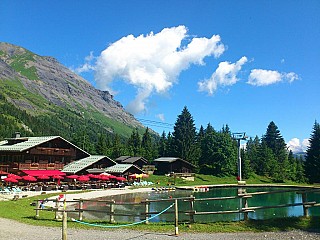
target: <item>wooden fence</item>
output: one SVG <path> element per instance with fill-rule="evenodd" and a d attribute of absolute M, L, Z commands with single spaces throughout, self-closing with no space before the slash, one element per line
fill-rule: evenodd
<path fill-rule="evenodd" d="M 307 193 L 320 192 L 320 188 L 292 189 L 272 191 L 268 191 L 247 193 L 245 188 L 243 186 L 238 188 L 238 193 L 236 196 L 218 197 L 197 199 L 193 196 L 187 197 L 151 200 L 146 199 L 146 200 L 136 203 L 123 202 L 119 203 L 113 200 L 98 200 L 90 199 L 92 200 L 82 199 L 67 200 L 63 202 L 70 206 L 66 210 L 61 207 L 61 201 L 55 200 L 48 200 L 40 199 L 36 200 L 36 217 L 39 217 L 40 211 L 51 211 L 55 212 L 55 218 L 59 220 L 59 213 L 64 212 L 72 212 L 78 213 L 78 217 L 79 221 L 83 221 L 83 212 L 100 212 L 109 216 L 109 223 L 115 223 L 115 216 L 128 216 L 139 217 L 146 220 L 144 222 L 148 224 L 150 216 L 161 213 L 159 212 L 154 212 L 150 211 L 150 204 L 156 202 L 164 202 L 175 203 L 175 209 L 162 213 L 165 214 L 169 214 L 173 215 L 176 222 L 178 221 L 178 214 L 182 214 L 189 215 L 190 223 L 194 223 L 194 216 L 201 215 L 227 214 L 242 213 L 244 214 L 244 219 L 247 220 L 249 212 L 254 212 L 261 209 L 279 208 L 299 206 L 303 206 L 303 217 L 309 217 L 308 209 L 312 207 L 316 207 L 320 206 L 320 202 L 308 201 Z M 253 198 L 254 196 L 266 194 L 281 194 L 288 192 L 296 192 L 296 194 L 302 194 L 302 203 L 282 204 L 267 206 L 249 206 L 248 199 Z M 202 212 L 195 209 L 195 202 L 202 201 L 219 201 L 223 200 L 226 201 L 239 198 L 241 204 L 241 208 L 235 210 L 213 211 Z M 115 211 L 115 206 L 118 205 L 144 206 L 145 211 L 141 213 L 121 213 Z M 104 203 L 107 207 L 105 210 L 91 209 L 87 209 L 83 208 L 84 202 Z M 55 202 L 55 207 L 51 208 L 45 208 L 41 207 L 41 201 L 51 201 Z M 180 210 L 178 206 L 178 202 L 189 202 L 189 210 Z M 73 206 L 71 210 L 70 204 Z"/>

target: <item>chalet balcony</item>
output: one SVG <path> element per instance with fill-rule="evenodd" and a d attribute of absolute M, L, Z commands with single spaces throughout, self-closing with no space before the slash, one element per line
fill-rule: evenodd
<path fill-rule="evenodd" d="M 76 156 L 76 152 L 74 149 L 70 149 L 52 148 L 48 148 L 38 147 L 30 150 L 30 154 L 35 155 L 39 155 L 56 156 Z"/>
<path fill-rule="evenodd" d="M 19 163 L 17 168 L 19 169 L 17 170 L 59 170 L 63 169 L 64 165 L 65 164 L 59 163 Z"/>

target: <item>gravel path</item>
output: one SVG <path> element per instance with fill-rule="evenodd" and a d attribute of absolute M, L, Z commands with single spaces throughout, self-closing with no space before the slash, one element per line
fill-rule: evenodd
<path fill-rule="evenodd" d="M 275 239 L 306 239 L 311 240 L 320 239 L 320 233 L 313 233 L 300 231 L 280 232 L 249 233 L 199 233 L 195 234 L 187 233 L 182 233 L 178 236 L 171 235 L 174 233 L 160 233 L 128 230 L 124 229 L 108 230 L 109 231 L 101 230 L 68 229 L 67 234 L 67 240 L 103 240 L 107 239 L 116 240 L 129 240 L 168 239 L 177 240 L 175 239 L 192 240 L 235 240 L 244 240 Z M 17 240 L 58 240 L 62 239 L 62 232 L 61 228 L 47 227 L 34 226 L 21 223 L 11 220 L 0 218 L 0 239 Z"/>

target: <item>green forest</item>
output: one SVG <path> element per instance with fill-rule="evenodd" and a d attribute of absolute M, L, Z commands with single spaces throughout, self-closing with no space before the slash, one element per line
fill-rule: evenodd
<path fill-rule="evenodd" d="M 1 112 L 0 119 L 0 136 L 2 140 L 11 136 L 16 132 L 20 132 L 22 136 L 33 136 L 58 135 L 63 137 L 91 154 L 99 154 L 108 156 L 114 159 L 122 155 L 141 156 L 152 163 L 153 159 L 160 157 L 178 157 L 190 162 L 197 167 L 195 172 L 217 176 L 238 176 L 238 145 L 228 125 L 223 126 L 222 129 L 216 130 L 209 122 L 206 127 L 200 126 L 199 130 L 196 129 L 193 117 L 185 106 L 175 122 L 173 132 L 163 133 L 159 136 L 147 127 L 144 132 L 139 129 L 133 129 L 130 137 L 125 137 L 116 133 L 111 133 L 91 120 L 86 120 L 80 117 L 76 118 L 65 110 L 56 110 L 56 118 L 49 115 L 33 116 L 17 108 L 0 95 L 1 100 L 0 108 Z M 310 145 L 307 150 L 305 158 L 296 156 L 288 150 L 285 142 L 276 124 L 272 120 L 266 128 L 265 134 L 261 137 L 247 139 L 245 148 L 241 148 L 242 175 L 243 179 L 247 179 L 254 174 L 267 177 L 274 182 L 281 182 L 285 181 L 319 183 L 320 161 L 320 125 L 315 121 L 309 141 Z"/>
<path fill-rule="evenodd" d="M 151 136 L 148 128 L 141 136 L 138 131 L 133 131 L 129 139 L 124 142 L 121 141 L 117 135 L 107 138 L 103 135 L 99 135 L 98 141 L 95 145 L 95 153 L 108 155 L 114 158 L 123 155 L 138 156 L 142 156 L 152 163 L 152 160 L 158 157 L 178 157 L 188 161 L 196 166 L 199 173 L 217 176 L 233 176 L 237 177 L 238 173 L 237 162 L 238 164 L 238 146 L 228 125 L 226 125 L 219 130 L 215 130 L 213 126 L 209 124 L 204 128 L 202 125 L 197 132 L 192 116 L 186 106 L 178 117 L 174 126 L 174 131 L 167 134 L 163 132 L 159 139 Z M 305 159 L 301 156 L 297 157 L 288 149 L 279 129 L 272 120 L 266 128 L 266 133 L 261 137 L 249 138 L 246 142 L 246 147 L 241 149 L 242 169 L 242 175 L 245 180 L 254 174 L 267 177 L 274 182 L 280 182 L 289 181 L 301 183 L 308 182 L 314 183 L 319 182 L 320 162 L 320 129 L 319 124 L 315 122 L 310 140 L 310 145 L 307 150 Z"/>

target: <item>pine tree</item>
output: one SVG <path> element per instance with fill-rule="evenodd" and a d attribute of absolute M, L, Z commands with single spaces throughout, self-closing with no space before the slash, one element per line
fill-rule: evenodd
<path fill-rule="evenodd" d="M 174 127 L 173 138 L 173 144 L 175 157 L 179 157 L 196 165 L 198 164 L 199 153 L 199 149 L 197 148 L 196 141 L 196 130 L 193 118 L 189 111 L 188 111 L 187 107 L 184 107 L 183 111 L 178 117 Z"/>
<path fill-rule="evenodd" d="M 129 155 L 132 156 L 137 156 L 141 154 L 141 141 L 140 136 L 138 130 L 139 129 L 134 129 L 130 137 L 127 142 L 127 146 L 129 151 Z"/>
<path fill-rule="evenodd" d="M 245 158 L 249 161 L 252 168 L 253 172 L 258 173 L 259 171 L 260 166 L 259 158 L 260 140 L 258 136 L 257 136 L 253 139 L 251 138 L 247 141 L 245 154 L 246 156 Z"/>
<path fill-rule="evenodd" d="M 305 173 L 304 161 L 301 155 L 297 160 L 296 158 L 296 176 L 295 181 L 298 182 L 303 183 L 307 181 Z"/>
<path fill-rule="evenodd" d="M 320 182 L 320 124 L 315 121 L 310 139 L 309 140 L 310 145 L 309 146 L 306 153 L 305 169 L 306 175 L 310 183 L 316 183 Z"/>
<path fill-rule="evenodd" d="M 149 128 L 147 127 L 145 131 L 145 132 L 142 137 L 141 144 L 142 153 L 143 157 L 149 161 L 149 162 L 153 160 L 154 154 L 153 145 L 150 133 L 149 132 Z"/>
<path fill-rule="evenodd" d="M 106 135 L 104 134 L 99 134 L 98 141 L 96 144 L 96 150 L 97 154 L 102 155 L 106 155 L 108 154 L 107 143 Z"/>
<path fill-rule="evenodd" d="M 199 160 L 200 170 L 203 173 L 210 174 L 208 173 L 213 174 L 213 171 L 212 171 L 206 168 L 214 169 L 213 168 L 213 154 L 215 150 L 214 147 L 216 144 L 216 132 L 209 122 L 204 132 L 204 135 L 201 141 L 200 147 L 201 149 L 201 155 Z"/>
<path fill-rule="evenodd" d="M 173 141 L 173 137 L 170 131 L 167 136 L 166 147 L 166 151 L 164 156 L 170 157 L 175 156 L 174 147 Z"/>
<path fill-rule="evenodd" d="M 242 168 L 242 175 L 244 179 L 248 179 L 253 173 L 253 171 L 250 160 L 247 155 L 245 150 L 243 149 L 241 149 Z"/>
<path fill-rule="evenodd" d="M 123 154 L 122 144 L 120 138 L 118 134 L 115 134 L 113 137 L 112 152 L 111 156 L 114 160 L 115 159 L 119 157 Z"/>
<path fill-rule="evenodd" d="M 273 155 L 272 161 L 275 160 L 274 165 L 273 167 L 272 165 L 273 163 L 267 159 L 265 160 L 269 161 L 269 168 L 273 168 L 274 173 L 270 172 L 270 175 L 277 178 L 277 181 L 282 181 L 288 177 L 288 161 L 287 150 L 285 142 L 278 129 L 278 128 L 274 122 L 272 120 L 268 126 L 266 133 L 263 137 L 263 139 L 262 139 L 266 145 L 266 147 L 270 149 L 272 151 Z"/>
<path fill-rule="evenodd" d="M 160 157 L 165 157 L 167 152 L 167 140 L 165 132 L 163 130 L 163 132 L 160 138 L 159 143 L 158 152 Z"/>

